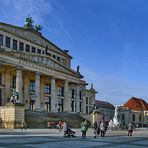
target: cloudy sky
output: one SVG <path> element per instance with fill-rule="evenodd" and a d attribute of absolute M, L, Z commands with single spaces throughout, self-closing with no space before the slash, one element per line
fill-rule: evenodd
<path fill-rule="evenodd" d="M 148 32 L 148 0 L 0 0 L 0 22 L 3 22 L 15 25 L 22 26 L 26 17 L 30 14 L 33 18 L 36 24 L 41 24 L 43 28 L 42 32 L 44 36 L 61 48 L 69 50 L 69 53 L 74 57 L 72 64 L 73 69 L 76 69 L 77 65 L 80 65 L 80 72 L 85 76 L 85 80 L 89 83 L 88 88 L 92 82 L 95 88 L 98 93 L 96 98 L 100 100 L 107 101 L 115 105 L 124 103 L 132 96 L 143 98 L 144 100 L 148 101 Z"/>

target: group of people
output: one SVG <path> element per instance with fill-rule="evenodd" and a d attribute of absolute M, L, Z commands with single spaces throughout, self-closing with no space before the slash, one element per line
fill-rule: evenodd
<path fill-rule="evenodd" d="M 93 126 L 94 130 L 94 138 L 97 138 L 98 136 L 103 137 L 104 137 L 104 136 L 106 133 L 108 127 L 108 123 L 103 121 L 97 123 L 97 121 L 95 121 Z M 64 133 L 63 137 L 75 137 L 75 132 L 70 129 L 67 124 L 67 121 L 59 121 L 59 124 L 58 122 L 57 126 L 60 132 L 63 131 Z M 86 138 L 86 134 L 88 130 L 89 126 L 89 124 L 87 120 L 84 120 L 81 124 L 82 139 Z M 130 136 L 131 137 L 133 132 L 134 126 L 134 125 L 131 121 L 128 125 L 128 136 Z M 27 129 L 27 125 L 25 121 L 22 121 L 21 124 L 21 130 L 25 129 L 25 130 Z"/>
<path fill-rule="evenodd" d="M 102 121 L 98 123 L 97 122 L 96 120 L 93 127 L 94 127 L 94 138 L 96 138 L 100 135 L 101 137 L 105 137 L 104 136 L 107 130 L 108 125 L 107 122 Z"/>

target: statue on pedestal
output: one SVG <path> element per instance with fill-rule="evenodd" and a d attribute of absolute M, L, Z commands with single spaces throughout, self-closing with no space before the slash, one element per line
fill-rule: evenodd
<path fill-rule="evenodd" d="M 10 102 L 14 104 L 19 103 L 19 93 L 14 90 L 13 91 L 11 98 L 10 97 Z"/>
<path fill-rule="evenodd" d="M 119 128 L 121 126 L 121 122 L 119 120 L 119 116 L 118 118 L 119 111 L 121 107 L 122 106 L 115 106 L 115 111 L 114 116 L 112 120 L 110 120 L 109 125 L 110 128 Z"/>

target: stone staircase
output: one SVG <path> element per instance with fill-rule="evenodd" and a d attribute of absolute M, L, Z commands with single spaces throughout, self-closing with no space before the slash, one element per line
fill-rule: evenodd
<path fill-rule="evenodd" d="M 61 113 L 48 112 L 34 111 L 30 111 L 26 110 L 25 113 L 25 120 L 27 123 L 27 127 L 30 128 L 47 128 L 47 122 L 54 122 L 54 126 L 55 125 L 61 120 L 61 121 L 65 121 L 66 120 L 68 124 L 68 127 L 73 128 L 80 128 L 80 126 L 81 122 L 85 119 L 76 113 L 67 113 L 69 112 Z"/>

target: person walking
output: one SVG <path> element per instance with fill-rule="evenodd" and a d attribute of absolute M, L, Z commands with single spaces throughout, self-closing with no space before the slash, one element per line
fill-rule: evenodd
<path fill-rule="evenodd" d="M 131 121 L 128 125 L 128 136 L 132 137 L 133 129 L 133 123 Z"/>
<path fill-rule="evenodd" d="M 98 125 L 96 120 L 94 123 L 94 127 L 93 125 L 94 129 L 94 137 L 95 139 L 97 137 L 97 133 Z"/>
<path fill-rule="evenodd" d="M 100 125 L 100 127 L 101 135 L 99 136 L 104 137 L 105 133 L 105 124 L 103 120 Z"/>
<path fill-rule="evenodd" d="M 82 139 L 86 138 L 86 133 L 88 129 L 88 124 L 86 120 L 85 121 L 81 123 L 81 129 L 82 135 Z"/>

